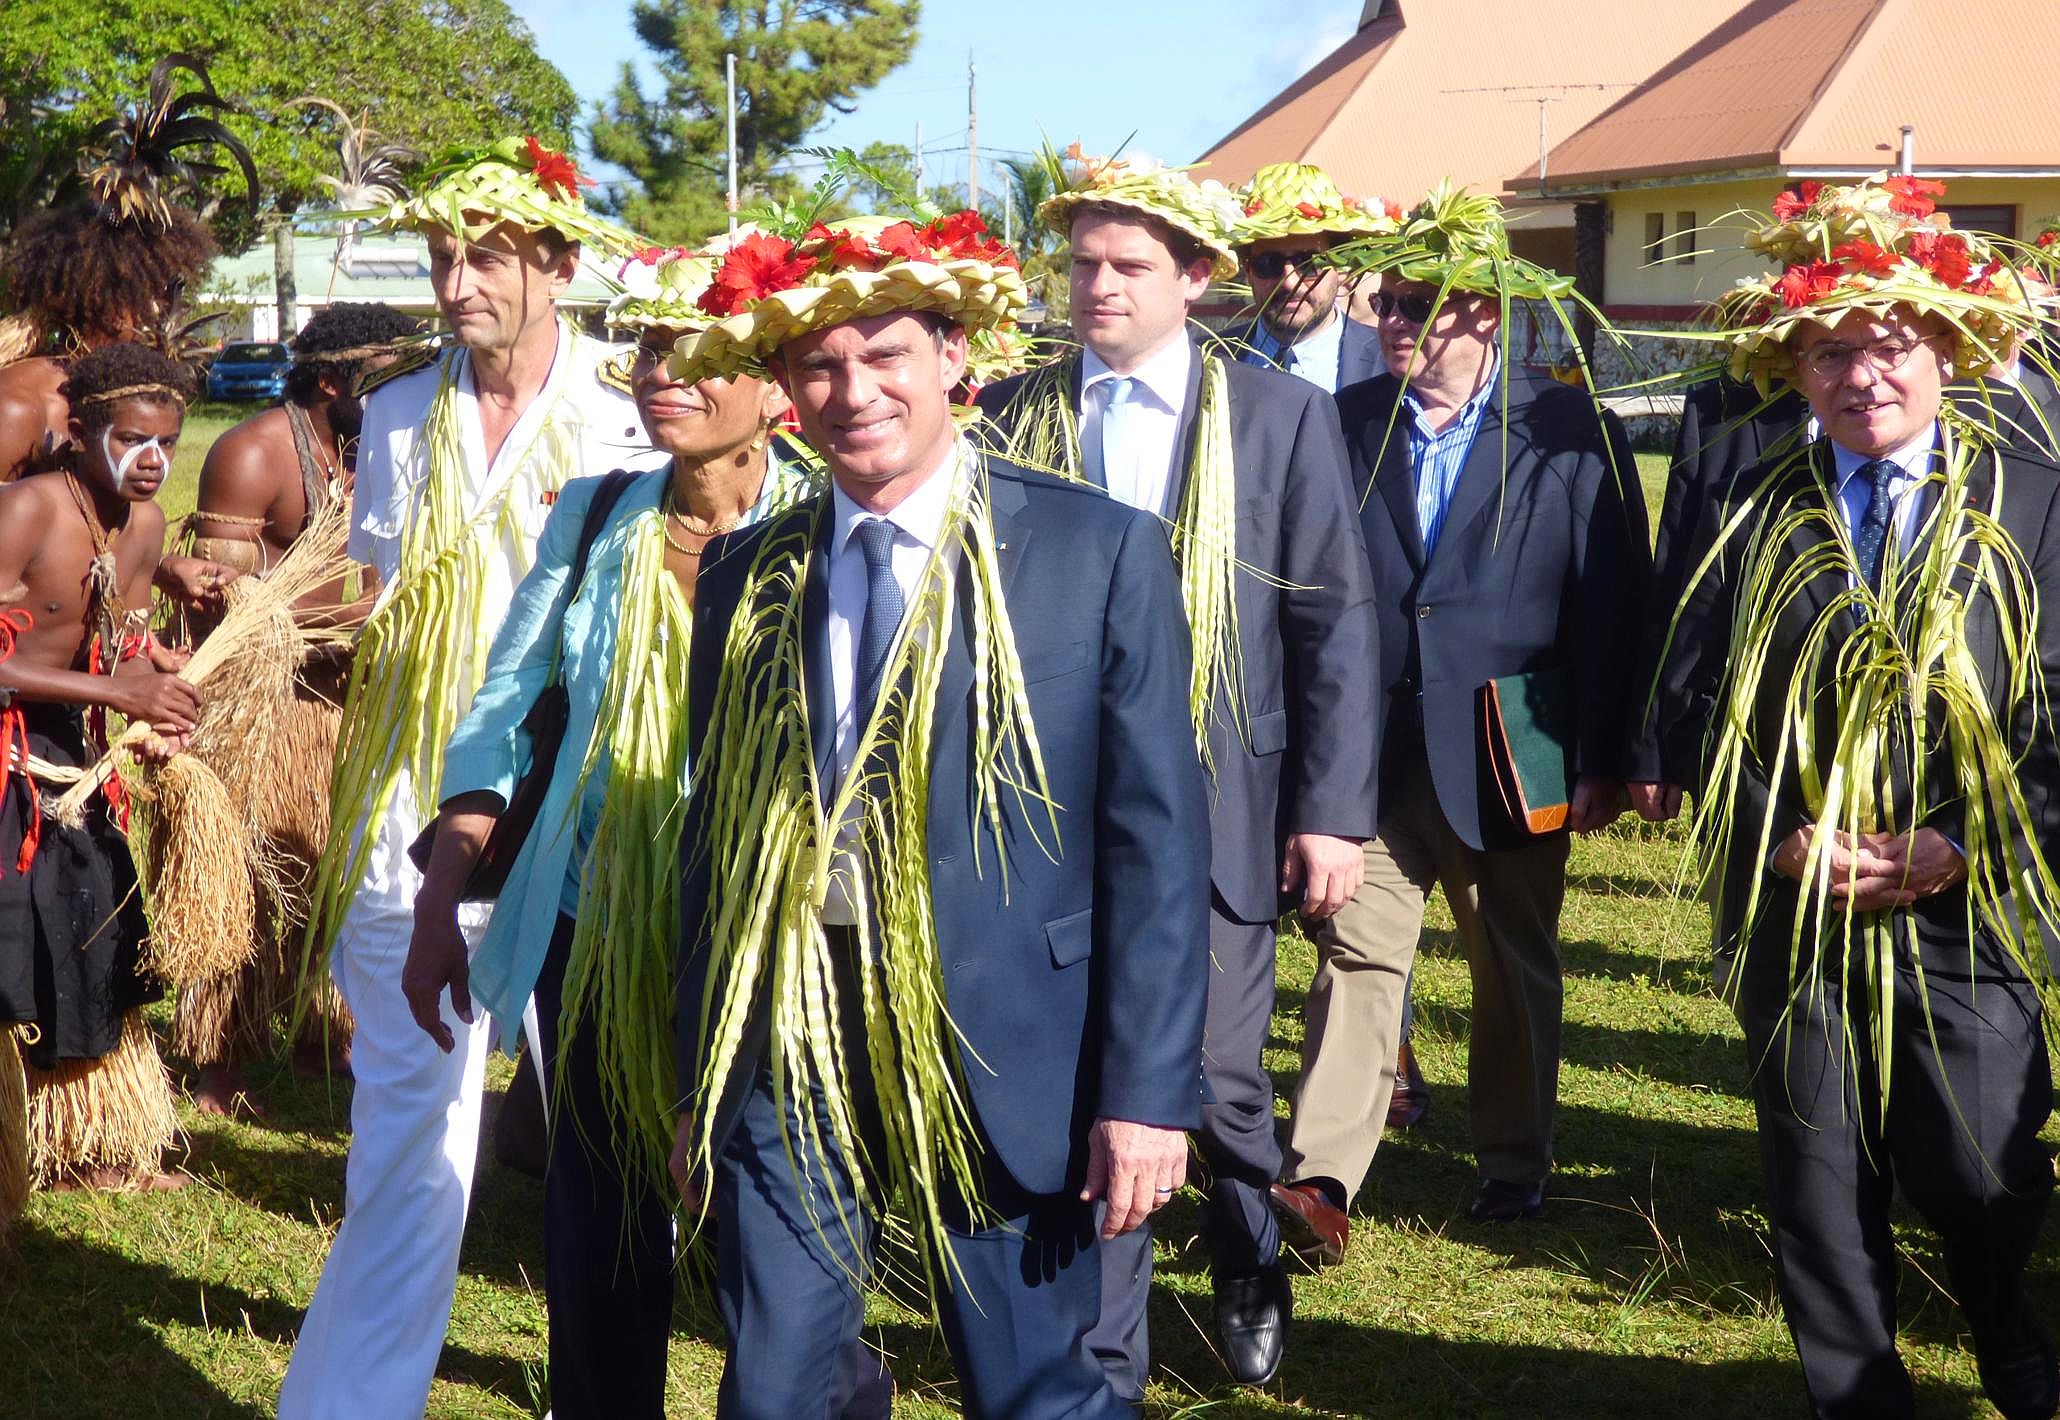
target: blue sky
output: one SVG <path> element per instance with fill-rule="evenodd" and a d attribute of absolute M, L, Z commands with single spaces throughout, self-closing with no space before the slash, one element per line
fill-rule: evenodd
<path fill-rule="evenodd" d="M 857 112 L 837 118 L 810 141 L 859 147 L 876 139 L 912 146 L 917 123 L 922 122 L 928 181 L 965 180 L 966 74 L 969 55 L 977 64 L 983 185 L 995 181 L 991 158 L 1035 148 L 1043 134 L 1061 148 L 1078 137 L 1090 152 L 1107 152 L 1134 132 L 1131 148 L 1174 162 L 1189 162 L 1355 29 L 1362 0 L 1032 0 L 1028 3 L 925 0 L 919 44 L 908 63 L 858 100 Z M 562 70 L 588 105 L 611 90 L 624 60 L 641 60 L 626 0 L 511 0 L 512 7 L 535 31 L 539 50 Z"/>

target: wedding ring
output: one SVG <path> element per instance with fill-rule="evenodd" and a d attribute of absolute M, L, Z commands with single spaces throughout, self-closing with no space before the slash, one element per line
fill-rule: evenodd
<path fill-rule="evenodd" d="M 1155 1194 L 1164 1195 L 1171 1194 L 1177 1191 L 1174 1187 L 1161 1187 L 1154 1190 Z"/>

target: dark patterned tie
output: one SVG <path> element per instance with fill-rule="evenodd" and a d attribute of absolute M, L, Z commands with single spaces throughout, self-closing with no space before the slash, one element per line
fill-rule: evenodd
<path fill-rule="evenodd" d="M 858 524 L 854 532 L 865 560 L 867 575 L 867 603 L 858 646 L 856 718 L 861 726 L 870 715 L 887 657 L 904 613 L 903 593 L 893 573 L 892 552 L 896 535 L 895 526 L 881 519 L 866 519 Z"/>
<path fill-rule="evenodd" d="M 1863 464 L 1855 474 L 1869 486 L 1869 497 L 1854 536 L 1856 558 L 1860 574 L 1869 586 L 1878 589 L 1884 552 L 1893 524 L 1892 482 L 1898 467 L 1890 460 L 1876 459 Z"/>

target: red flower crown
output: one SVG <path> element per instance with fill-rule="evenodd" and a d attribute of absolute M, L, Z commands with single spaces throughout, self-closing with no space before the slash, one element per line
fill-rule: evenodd
<path fill-rule="evenodd" d="M 1001 267 L 1018 268 L 1019 258 L 1004 242 L 993 239 L 977 211 L 961 210 L 920 226 L 899 220 L 870 236 L 857 229 L 818 222 L 797 242 L 774 233 L 759 232 L 745 236 L 730 247 L 698 304 L 701 310 L 718 318 L 727 317 L 774 293 L 806 285 L 811 277 L 847 270 L 878 271 L 893 263 L 975 260 Z"/>

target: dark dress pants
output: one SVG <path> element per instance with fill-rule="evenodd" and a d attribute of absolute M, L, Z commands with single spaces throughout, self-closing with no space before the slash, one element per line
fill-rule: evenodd
<path fill-rule="evenodd" d="M 878 1224 L 855 1200 L 851 1168 L 833 1141 L 819 1093 L 811 1098 L 820 1150 L 806 1140 L 794 1102 L 775 1103 L 769 1072 L 762 1069 L 719 1160 L 714 1183 L 718 1228 L 718 1304 L 729 1345 L 717 1408 L 720 1420 L 825 1420 L 845 1414 L 852 1397 L 866 1282 L 874 1266 Z M 1099 1249 L 1091 1208 L 1066 1195 L 1027 1195 L 996 1168 L 982 1184 L 996 1220 L 950 1228 L 956 1268 L 936 1282 L 940 1313 L 966 1416 L 1013 1420 L 1130 1416 L 1130 1410 L 1111 1389 L 1084 1342 L 1100 1303 Z"/>
<path fill-rule="evenodd" d="M 1964 946 L 1931 952 L 1921 999 L 1916 976 L 1905 961 L 1896 971 L 1890 1085 L 1884 1118 L 1864 1012 L 1856 1001 L 1849 1026 L 1859 1038 L 1847 1046 L 1844 996 L 1833 983 L 1818 999 L 1798 998 L 1788 1019 L 1787 951 L 1763 941 L 1741 961 L 1739 1012 L 1747 1036 L 1780 1295 L 1816 1416 L 1888 1420 L 1913 1415 L 1913 1387 L 1895 1347 L 1897 1262 L 1890 1222 L 1890 1195 L 1899 1185 L 1942 1242 L 1952 1292 L 1960 1301 L 1977 1344 L 2020 1340 L 2005 1330 L 2024 1315 L 2023 1277 L 2054 1182 L 2052 1164 L 2036 1137 L 2051 1107 L 2051 1081 L 2037 992 L 2022 980 L 1968 978 Z M 1785 924 L 1790 908 L 1778 902 L 1764 911 Z"/>
<path fill-rule="evenodd" d="M 627 1180 L 609 1146 L 610 1128 L 601 1100 L 594 1035 L 590 1026 L 571 1045 L 561 1092 L 557 1058 L 562 990 L 574 919 L 561 915 L 534 993 L 542 1045 L 543 1082 L 552 1123 L 545 1183 L 545 1272 L 552 1414 L 559 1420 L 662 1420 L 673 1290 L 674 1234 L 666 1180 Z"/>
<path fill-rule="evenodd" d="M 1231 917 L 1221 897 L 1212 892 L 1210 926 L 1211 972 L 1206 1013 L 1203 1073 L 1207 1090 L 1197 1145 L 1206 1173 L 1206 1231 L 1215 1275 L 1244 1275 L 1277 1261 L 1281 1241 L 1269 1200 L 1271 1184 L 1280 1176 L 1282 1154 L 1275 1128 L 1272 1081 L 1262 1062 L 1275 999 L 1276 922 L 1246 923 Z M 1147 1310 L 1152 1268 L 1152 1231 L 1150 1222 L 1102 1246 L 1102 1310 L 1088 1341 L 1118 1393 L 1133 1402 L 1141 1399 L 1150 1368 Z"/>

